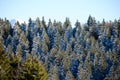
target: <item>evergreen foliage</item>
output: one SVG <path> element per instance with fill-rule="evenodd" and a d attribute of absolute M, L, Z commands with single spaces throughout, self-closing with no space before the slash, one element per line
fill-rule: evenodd
<path fill-rule="evenodd" d="M 87 21 L 88 22 L 82 25 L 81 25 L 79 21 L 77 20 L 74 27 L 73 28 L 70 21 L 68 17 L 63 24 L 59 21 L 54 20 L 53 23 L 50 18 L 48 24 L 45 22 L 45 18 L 43 16 L 41 21 L 40 18 L 33 20 L 30 17 L 28 24 L 25 23 L 25 22 L 21 24 L 17 21 L 14 25 L 15 26 L 11 26 L 9 20 L 5 19 L 0 19 L 0 80 L 54 80 L 119 80 L 120 78 L 120 19 L 113 22 L 112 21 L 108 22 L 107 23 L 104 18 L 102 22 L 97 22 L 94 17 L 93 18 L 90 14 Z"/>

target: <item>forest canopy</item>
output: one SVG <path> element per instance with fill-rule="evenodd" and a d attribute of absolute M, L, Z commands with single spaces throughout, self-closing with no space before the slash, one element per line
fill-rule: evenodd
<path fill-rule="evenodd" d="M 89 16 L 87 21 L 85 24 L 81 25 L 81 23 L 77 20 L 75 24 L 75 27 L 72 27 L 71 22 L 69 18 L 66 18 L 64 23 L 55 20 L 52 22 L 50 18 L 47 24 L 44 17 L 40 20 L 40 18 L 35 18 L 37 19 L 33 21 L 31 17 L 28 21 L 28 24 L 24 22 L 20 24 L 18 20 L 13 26 L 11 25 L 9 20 L 0 18 L 0 75 L 0 80 L 8 80 L 6 79 L 15 80 L 116 80 L 120 79 L 120 19 L 112 21 L 107 21 L 106 22 L 104 18 L 102 22 L 96 21 L 95 18 L 90 15 Z"/>

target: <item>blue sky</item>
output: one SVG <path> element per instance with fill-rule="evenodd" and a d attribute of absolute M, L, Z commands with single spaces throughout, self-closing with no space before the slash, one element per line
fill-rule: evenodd
<path fill-rule="evenodd" d="M 120 15 L 120 4 L 119 6 L 120 0 L 0 0 L 0 16 L 1 18 L 5 18 L 5 17 L 10 20 L 11 19 L 17 19 L 27 21 L 30 17 L 35 20 L 37 18 L 35 17 L 40 17 L 40 19 L 44 16 L 47 22 L 50 17 L 52 21 L 55 19 L 58 21 L 60 21 L 64 22 L 66 17 L 69 17 L 73 25 L 75 23 L 77 19 L 82 23 L 85 23 L 87 21 L 89 14 L 90 14 L 98 20 L 101 21 L 104 17 L 106 21 L 107 20 L 110 20 L 119 19 Z"/>

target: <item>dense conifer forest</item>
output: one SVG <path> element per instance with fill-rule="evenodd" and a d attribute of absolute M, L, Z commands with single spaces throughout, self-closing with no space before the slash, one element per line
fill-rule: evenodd
<path fill-rule="evenodd" d="M 0 18 L 0 80 L 119 80 L 120 78 L 120 19 L 112 21 L 105 21 L 105 19 L 102 20 L 104 21 L 96 21 L 95 18 L 90 15 L 89 15 L 88 19 L 85 24 L 82 24 L 77 20 L 74 28 L 73 26 L 68 18 L 65 19 L 64 23 L 55 20 L 52 22 L 50 18 L 47 24 L 43 16 L 40 20 L 40 18 L 36 18 L 36 20 L 29 19 L 27 24 L 26 22 L 20 24 L 18 20 L 13 26 L 11 25 L 9 20 Z"/>

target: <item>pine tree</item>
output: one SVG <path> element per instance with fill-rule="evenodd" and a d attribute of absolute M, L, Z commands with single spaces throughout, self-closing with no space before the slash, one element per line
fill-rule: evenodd
<path fill-rule="evenodd" d="M 93 24 L 93 19 L 91 15 L 89 15 L 87 22 L 88 27 L 89 26 L 92 26 Z"/>
<path fill-rule="evenodd" d="M 64 23 L 64 28 L 67 29 L 69 27 L 71 27 L 71 23 L 69 19 L 70 18 L 66 18 L 65 22 Z"/>
<path fill-rule="evenodd" d="M 80 31 L 81 29 L 81 25 L 79 21 L 77 20 L 75 24 L 76 28 Z"/>
<path fill-rule="evenodd" d="M 49 45 L 50 43 L 49 38 L 45 30 L 43 32 L 43 41 L 42 39 L 43 44 L 42 47 L 42 51 L 45 53 L 43 54 L 47 54 L 47 53 L 49 49 Z"/>
<path fill-rule="evenodd" d="M 3 47 L 1 43 L 0 44 L 0 79 L 2 80 L 9 79 L 8 75 L 10 67 L 9 62 L 10 64 L 10 62 L 7 56 L 3 50 Z"/>
<path fill-rule="evenodd" d="M 41 22 L 38 16 L 36 20 L 36 25 L 38 29 L 41 28 L 42 23 Z"/>
<path fill-rule="evenodd" d="M 67 70 L 66 79 L 67 80 L 76 80 L 72 74 L 70 70 L 68 72 Z"/>
<path fill-rule="evenodd" d="M 49 19 L 48 26 L 49 27 L 51 28 L 53 25 L 51 21 L 51 19 Z"/>
<path fill-rule="evenodd" d="M 103 19 L 102 24 L 102 26 L 105 26 L 106 22 L 105 24 L 105 19 Z"/>
<path fill-rule="evenodd" d="M 40 80 L 47 80 L 48 75 L 47 74 L 46 70 L 43 68 L 42 63 L 37 59 L 39 58 L 33 58 L 31 57 L 33 56 L 29 55 L 26 61 L 25 61 L 23 69 L 24 69 L 23 72 L 24 70 L 22 77 L 22 79 L 28 79 L 26 80 L 32 79 L 34 79 L 37 80 L 35 79 Z"/>
<path fill-rule="evenodd" d="M 47 29 L 46 23 L 44 17 L 44 15 L 42 18 L 42 26 L 46 31 Z"/>

